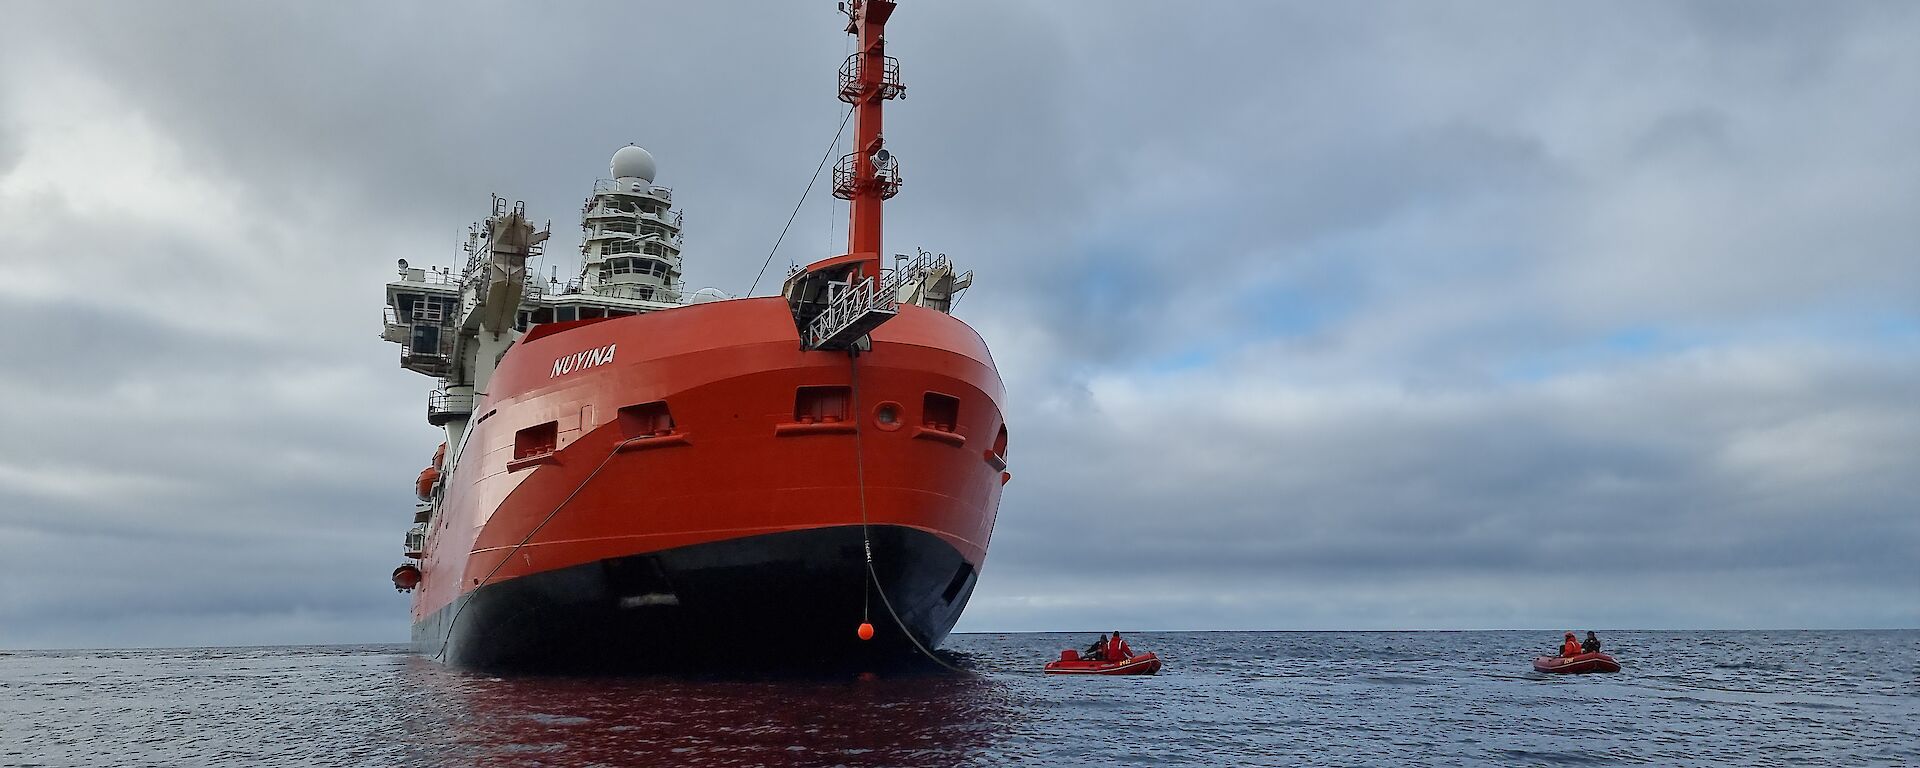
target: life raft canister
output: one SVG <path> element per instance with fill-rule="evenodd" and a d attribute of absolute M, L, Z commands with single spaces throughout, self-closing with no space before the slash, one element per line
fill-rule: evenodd
<path fill-rule="evenodd" d="M 440 470 L 435 467 L 428 467 L 421 472 L 416 481 L 416 493 L 418 498 L 423 501 L 430 499 L 433 487 L 439 480 L 441 475 Z"/>
<path fill-rule="evenodd" d="M 410 564 L 398 566 L 392 573 L 392 581 L 397 591 L 404 592 L 410 592 L 422 582 L 423 574 L 417 566 Z"/>

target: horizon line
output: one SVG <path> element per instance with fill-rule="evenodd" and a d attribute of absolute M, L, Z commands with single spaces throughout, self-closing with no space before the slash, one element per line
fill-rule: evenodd
<path fill-rule="evenodd" d="M 1162 629 L 1094 629 L 950 632 L 948 637 L 960 635 L 1030 635 L 1107 633 L 1114 630 L 1129 633 L 1190 634 L 1260 633 L 1267 634 L 1413 634 L 1509 632 L 1565 632 L 1563 628 L 1507 628 L 1503 629 Z M 169 651 L 223 649 L 316 648 L 335 648 L 409 645 L 410 641 L 388 641 L 384 642 L 313 643 L 152 646 L 80 646 L 21 648 L 0 647 L 0 655 L 17 653 L 91 651 Z M 1905 627 L 1791 628 L 1585 628 L 1576 631 L 1614 632 L 1920 632 L 1920 626 Z"/>

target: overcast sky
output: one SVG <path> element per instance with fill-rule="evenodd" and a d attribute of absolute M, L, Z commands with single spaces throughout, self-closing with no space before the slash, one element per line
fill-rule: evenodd
<path fill-rule="evenodd" d="M 1920 4 L 1906 2 L 1408 3 L 907 2 L 889 27 L 912 98 L 890 105 L 887 128 L 907 183 L 888 208 L 888 248 L 942 250 L 977 275 L 957 312 L 986 336 L 1007 383 L 1014 477 L 963 630 L 1904 627 L 1920 626 Z M 411 482 L 440 439 L 422 416 L 427 379 L 401 370 L 377 330 L 394 260 L 443 264 L 496 191 L 556 224 L 548 267 L 575 268 L 577 206 L 619 145 L 647 146 L 686 213 L 688 282 L 745 291 L 839 123 L 832 76 L 850 46 L 831 2 L 645 3 L 0 3 L 0 308 L 14 324 L 0 346 L 0 648 L 402 641 L 408 602 L 387 584 L 412 512 Z M 844 210 L 818 192 L 802 209 L 772 269 L 841 252 Z"/>

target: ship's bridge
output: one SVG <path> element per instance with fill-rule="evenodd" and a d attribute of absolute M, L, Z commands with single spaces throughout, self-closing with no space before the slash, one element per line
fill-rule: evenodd
<path fill-rule="evenodd" d="M 678 303 L 680 296 L 683 215 L 672 208 L 672 189 L 652 183 L 656 166 L 651 154 L 631 144 L 616 152 L 609 165 L 610 179 L 599 180 L 582 206 L 582 271 L 576 289 L 583 293 L 605 297 Z"/>

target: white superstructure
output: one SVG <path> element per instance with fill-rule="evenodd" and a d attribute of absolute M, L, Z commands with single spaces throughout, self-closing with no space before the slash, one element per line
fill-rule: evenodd
<path fill-rule="evenodd" d="M 609 166 L 611 178 L 598 181 L 581 210 L 582 266 L 576 277 L 563 283 L 556 276 L 544 281 L 528 271 L 542 254 L 548 231 L 535 232 L 521 203 L 496 198 L 488 218 L 470 227 L 464 249 L 467 258 L 456 274 L 454 267 L 413 268 L 402 259 L 398 280 L 388 283 L 383 339 L 401 345 L 401 367 L 439 379 L 426 408 L 429 423 L 446 428 L 449 452 L 442 472 L 451 472 L 477 396 L 484 395 L 495 363 L 532 325 L 631 315 L 727 297 L 713 288 L 687 293 L 682 283 L 682 214 L 672 208 L 672 190 L 652 183 L 657 168 L 651 154 L 631 144 L 615 153 Z"/>
<path fill-rule="evenodd" d="M 672 190 L 654 184 L 655 163 L 651 155 L 640 147 L 629 145 L 615 153 L 609 167 L 611 179 L 598 182 L 582 209 L 582 271 L 576 283 L 568 285 L 569 290 L 601 297 L 625 298 L 647 302 L 680 303 L 682 214 L 672 209 Z"/>

